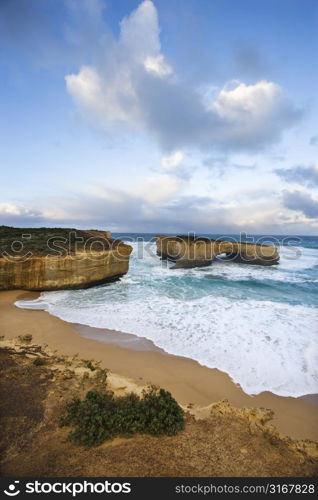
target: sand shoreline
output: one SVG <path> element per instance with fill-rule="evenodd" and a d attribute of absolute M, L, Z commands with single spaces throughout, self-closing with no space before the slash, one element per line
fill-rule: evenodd
<path fill-rule="evenodd" d="M 190 359 L 196 363 L 196 361 L 185 357 L 173 355 L 167 352 L 163 349 L 159 347 L 152 341 L 144 337 L 140 337 L 136 335 L 115 330 L 93 327 L 77 323 L 72 323 L 80 335 L 86 338 L 96 340 L 107 345 L 111 344 L 131 350 L 143 351 L 150 351 L 159 352 L 163 355 L 186 359 Z M 307 401 L 316 406 L 318 406 L 318 394 L 307 394 L 294 399 L 301 399 Z M 234 381 L 233 384 L 237 385 Z"/>
<path fill-rule="evenodd" d="M 29 300 L 39 295 L 14 290 L 0 293 L 0 335 L 11 338 L 26 334 L 32 334 L 34 341 L 40 344 L 47 344 L 49 348 L 71 356 L 77 354 L 84 359 L 94 359 L 101 362 L 101 366 L 107 368 L 113 372 L 127 378 L 127 383 L 131 380 L 142 386 L 151 383 L 161 386 L 170 391 L 177 400 L 184 406 L 191 404 L 200 407 L 205 407 L 220 400 L 227 399 L 236 407 L 264 407 L 274 409 L 275 415 L 273 422 L 282 433 L 296 439 L 310 439 L 318 441 L 318 407 L 311 403 L 317 402 L 316 395 L 309 395 L 302 398 L 281 397 L 268 392 L 255 396 L 249 396 L 224 373 L 218 370 L 205 367 L 193 360 L 168 354 L 155 346 L 151 341 L 128 334 L 103 329 L 103 334 L 107 333 L 108 343 L 97 340 L 99 329 L 68 323 L 41 310 L 21 309 L 13 305 L 16 300 L 25 298 Z"/>

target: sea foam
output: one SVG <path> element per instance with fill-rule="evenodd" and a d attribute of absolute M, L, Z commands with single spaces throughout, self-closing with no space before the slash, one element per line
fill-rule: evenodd
<path fill-rule="evenodd" d="M 20 307 L 43 309 L 67 321 L 85 324 L 94 327 L 112 329 L 146 337 L 169 353 L 191 358 L 206 366 L 220 369 L 225 372 L 249 394 L 257 394 L 263 391 L 269 391 L 284 396 L 298 396 L 318 392 L 318 382 L 317 309 L 307 303 L 307 283 L 314 281 L 310 270 L 314 268 L 318 252 L 313 249 L 302 249 L 302 255 L 296 260 L 282 260 L 279 266 L 268 268 L 219 261 L 206 268 L 170 270 L 168 264 L 159 260 L 154 254 L 154 248 L 150 247 L 151 252 L 138 259 L 137 244 L 133 244 L 135 248 L 129 272 L 122 280 L 105 286 L 84 290 L 64 291 L 44 293 L 35 301 L 22 301 L 15 303 Z"/>

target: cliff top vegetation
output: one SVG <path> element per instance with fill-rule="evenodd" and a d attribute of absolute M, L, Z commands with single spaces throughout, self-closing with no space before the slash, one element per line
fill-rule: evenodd
<path fill-rule="evenodd" d="M 1 225 L 0 228 L 0 258 L 7 254 L 19 256 L 22 253 L 31 252 L 36 255 L 65 255 L 84 250 L 95 251 L 102 251 L 123 243 L 121 241 L 111 238 L 111 233 L 107 231 L 89 230 L 80 230 L 72 228 L 48 228 L 44 227 L 36 228 L 20 228 Z"/>

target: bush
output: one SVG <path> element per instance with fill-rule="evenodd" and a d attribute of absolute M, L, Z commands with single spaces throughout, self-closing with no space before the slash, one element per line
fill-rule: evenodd
<path fill-rule="evenodd" d="M 175 435 L 184 428 L 184 413 L 182 409 L 171 395 L 171 394 L 163 389 L 156 390 L 152 389 L 149 391 L 143 392 L 143 410 L 146 423 L 147 433 L 158 436 L 164 434 L 171 435 Z"/>
<path fill-rule="evenodd" d="M 173 435 L 180 431 L 184 428 L 184 412 L 168 391 L 152 387 L 143 393 L 141 398 L 133 393 L 122 397 L 114 397 L 113 393 L 93 391 L 88 392 L 84 400 L 74 399 L 66 405 L 65 412 L 61 419 L 61 425 L 68 425 L 76 427 L 69 435 L 70 439 L 84 446 L 96 446 L 117 435 L 132 436 L 136 432 L 155 435 Z"/>
<path fill-rule="evenodd" d="M 39 357 L 38 356 L 35 360 L 34 358 L 33 365 L 37 366 L 41 366 L 45 364 L 45 360 L 43 358 Z"/>
<path fill-rule="evenodd" d="M 113 436 L 112 428 L 113 424 L 115 407 L 112 393 L 103 393 L 96 391 L 91 391 L 86 394 L 86 399 L 82 401 L 76 398 L 66 405 L 66 412 L 61 421 L 61 425 L 71 425 L 75 426 L 75 430 L 70 433 L 69 438 L 85 446 L 97 446 Z"/>

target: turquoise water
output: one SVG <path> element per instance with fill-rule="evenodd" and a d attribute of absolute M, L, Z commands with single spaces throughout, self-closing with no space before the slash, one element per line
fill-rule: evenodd
<path fill-rule="evenodd" d="M 318 392 L 317 354 L 317 329 L 318 237 L 298 237 L 292 241 L 279 237 L 266 237 L 266 242 L 280 246 L 281 259 L 279 265 L 268 267 L 256 266 L 225 261 L 220 258 L 205 268 L 170 270 L 171 264 L 160 260 L 156 255 L 155 245 L 151 240 L 154 235 L 130 234 L 115 235 L 131 243 L 134 249 L 131 259 L 129 273 L 118 282 L 85 290 L 67 291 L 45 293 L 36 301 L 28 303 L 27 307 L 43 308 L 63 319 L 101 328 L 109 328 L 146 337 L 170 353 L 192 358 L 204 365 L 221 369 L 229 374 L 247 393 L 256 394 L 266 390 L 285 396 L 296 396 Z M 238 240 L 237 234 L 226 237 Z"/>

